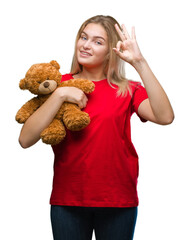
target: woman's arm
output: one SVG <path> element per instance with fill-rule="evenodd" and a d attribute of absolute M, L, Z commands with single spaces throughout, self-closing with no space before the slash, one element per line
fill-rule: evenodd
<path fill-rule="evenodd" d="M 158 124 L 165 125 L 172 123 L 174 119 L 174 113 L 172 107 L 168 98 L 164 90 L 155 76 L 151 70 L 148 64 L 145 59 L 141 59 L 143 60 L 133 63 L 133 65 L 139 74 L 141 78 L 146 90 L 148 95 L 148 99 L 147 99 L 140 104 L 138 110 L 138 114 L 145 119 L 154 122 Z"/>
<path fill-rule="evenodd" d="M 122 25 L 122 32 L 116 24 L 116 29 L 122 41 L 118 41 L 116 48 L 113 49 L 120 58 L 129 63 L 134 67 L 140 76 L 142 80 L 146 90 L 149 98 L 143 101 L 139 106 L 138 110 L 138 114 L 145 119 L 156 123 L 164 125 L 172 123 L 174 117 L 174 113 L 168 98 L 164 90 L 155 76 L 151 70 L 148 64 L 144 58 L 138 46 L 136 39 L 135 30 L 133 26 L 132 31 L 131 37 L 128 33 L 124 25 Z"/>
<path fill-rule="evenodd" d="M 57 89 L 56 89 L 43 105 L 30 116 L 23 126 L 19 137 L 19 141 L 20 145 L 24 148 L 27 148 L 33 145 L 40 139 L 40 135 L 43 130 L 51 123 L 59 109 L 65 100 L 66 101 L 72 102 L 78 104 L 80 108 L 84 108 L 86 105 L 88 100 L 85 94 L 80 89 L 73 87 L 62 87 Z"/>

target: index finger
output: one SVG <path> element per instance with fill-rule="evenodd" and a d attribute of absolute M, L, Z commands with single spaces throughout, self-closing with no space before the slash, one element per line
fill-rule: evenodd
<path fill-rule="evenodd" d="M 124 35 L 128 38 L 130 38 L 130 36 L 124 24 L 122 24 L 123 35 Z"/>
<path fill-rule="evenodd" d="M 126 39 L 122 31 L 118 25 L 119 24 L 115 24 L 115 28 L 119 35 L 122 41 L 126 40 Z"/>

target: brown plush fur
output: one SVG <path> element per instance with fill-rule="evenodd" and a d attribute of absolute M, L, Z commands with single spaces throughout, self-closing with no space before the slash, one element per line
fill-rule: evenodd
<path fill-rule="evenodd" d="M 24 79 L 21 80 L 19 84 L 20 88 L 24 90 L 26 89 L 37 96 L 33 98 L 24 104 L 16 114 L 16 121 L 20 123 L 24 123 L 49 97 L 54 90 L 59 87 L 64 87 L 69 86 L 76 87 L 80 89 L 87 94 L 92 92 L 95 86 L 93 82 L 88 80 L 80 79 L 72 79 L 67 81 L 61 82 L 62 75 L 59 71 L 60 67 L 56 61 L 52 61 L 49 63 L 45 63 L 35 64 L 30 67 L 26 74 Z M 85 112 L 81 111 L 77 104 L 70 103 L 68 102 L 64 102 L 55 117 L 51 124 L 41 133 L 41 138 L 44 143 L 48 144 L 55 145 L 61 142 L 64 138 L 66 134 L 65 127 L 70 130 L 74 131 L 78 131 L 86 127 L 90 123 L 90 119 L 89 115 Z"/>

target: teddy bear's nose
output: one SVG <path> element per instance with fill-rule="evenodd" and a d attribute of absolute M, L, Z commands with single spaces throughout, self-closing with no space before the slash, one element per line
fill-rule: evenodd
<path fill-rule="evenodd" d="M 48 88 L 50 84 L 49 82 L 46 82 L 43 84 L 45 88 Z"/>

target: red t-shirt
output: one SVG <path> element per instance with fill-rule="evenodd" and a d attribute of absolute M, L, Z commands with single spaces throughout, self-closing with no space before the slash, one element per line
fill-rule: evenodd
<path fill-rule="evenodd" d="M 139 106 L 142 101 L 148 98 L 145 88 L 138 82 L 130 82 L 132 91 L 132 97 L 129 93 L 126 97 L 116 97 L 117 89 L 111 88 L 106 79 L 96 82 L 94 80 L 95 89 L 92 93 L 87 95 L 88 99 L 87 106 L 82 110 L 89 114 L 91 121 L 89 125 L 83 130 L 76 132 L 72 132 L 68 130 L 65 139 L 59 144 L 52 147 L 55 155 L 54 170 L 53 188 L 50 200 L 50 205 L 84 206 L 82 207 L 134 207 L 138 205 L 137 185 L 138 171 L 138 156 L 131 140 L 131 136 L 130 119 L 132 114 L 137 111 Z M 71 79 L 73 78 L 71 74 L 62 75 L 62 81 Z M 111 84 L 117 88 L 117 85 Z"/>

